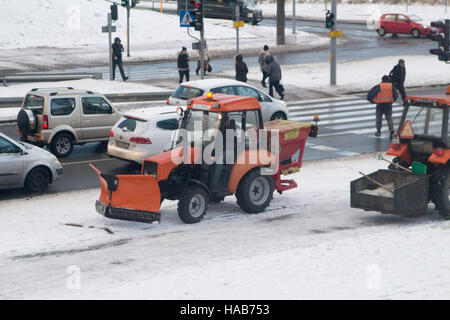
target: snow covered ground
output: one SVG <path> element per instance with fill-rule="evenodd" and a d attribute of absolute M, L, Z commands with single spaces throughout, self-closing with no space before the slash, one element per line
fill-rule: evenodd
<path fill-rule="evenodd" d="M 450 84 L 450 66 L 438 60 L 436 56 L 431 55 L 423 56 L 407 55 L 409 56 L 397 56 L 368 59 L 344 61 L 338 61 L 337 66 L 337 86 L 333 87 L 329 86 L 329 63 L 315 63 L 295 65 L 282 66 L 282 81 L 289 92 L 289 85 L 304 88 L 309 88 L 320 91 L 337 94 L 359 91 L 367 91 L 373 86 L 380 82 L 382 76 L 388 74 L 401 57 L 405 59 L 407 72 L 405 87 L 436 85 L 443 85 Z M 259 68 L 250 68 L 248 76 L 249 79 L 257 80 L 261 78 Z M 234 70 L 224 72 L 225 76 L 234 76 Z"/>
<path fill-rule="evenodd" d="M 419 15 L 422 19 L 431 21 L 438 20 L 450 17 L 450 6 L 445 14 L 445 4 L 438 4 L 432 5 L 413 3 L 410 2 L 407 9 L 405 0 L 400 4 L 387 4 L 374 1 L 371 3 L 347 3 L 347 1 L 341 1 L 344 3 L 338 3 L 337 12 L 337 16 L 338 20 L 351 21 L 353 22 L 364 23 L 379 19 L 382 14 L 393 12 L 397 13 L 414 14 Z M 296 16 L 316 20 L 325 20 L 325 11 L 331 9 L 331 4 L 329 0 L 326 7 L 324 1 L 318 1 L 305 3 L 305 1 L 296 1 Z M 258 5 L 262 8 L 264 17 L 276 17 L 276 2 L 271 3 L 268 1 L 259 1 Z M 292 1 L 286 0 L 285 11 L 287 17 L 292 17 Z"/>
<path fill-rule="evenodd" d="M 89 190 L 59 194 L 50 194 L 0 202 L 0 298 L 90 298 L 207 299 L 254 299 L 311 298 L 444 299 L 450 298 L 449 251 L 446 244 L 450 241 L 450 221 L 442 221 L 431 208 L 428 214 L 409 218 L 403 218 L 349 208 L 349 182 L 358 176 L 358 170 L 368 173 L 386 165 L 372 154 L 363 156 L 333 160 L 307 162 L 298 174 L 292 175 L 299 183 L 299 188 L 274 197 L 272 204 L 264 213 L 253 215 L 242 213 L 231 196 L 219 205 L 210 205 L 208 214 L 200 224 L 184 225 L 176 215 L 176 202 L 164 201 L 162 207 L 162 221 L 160 226 L 106 219 L 95 213 L 94 206 L 99 190 Z"/>

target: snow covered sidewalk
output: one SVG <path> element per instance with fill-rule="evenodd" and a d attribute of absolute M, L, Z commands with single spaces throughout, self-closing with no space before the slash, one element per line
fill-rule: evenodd
<path fill-rule="evenodd" d="M 373 154 L 334 160 L 306 162 L 299 173 L 291 176 L 299 182 L 299 188 L 274 197 L 271 206 L 262 214 L 250 215 L 241 212 L 233 196 L 217 206 L 211 204 L 206 218 L 200 224 L 186 225 L 178 219 L 175 201 L 164 201 L 162 205 L 162 221 L 160 226 L 106 219 L 95 212 L 94 205 L 100 190 L 44 195 L 0 202 L 0 298 L 105 298 L 128 299 L 132 298 L 165 299 L 284 299 L 307 298 L 446 299 L 450 298 L 450 275 L 447 271 L 450 254 L 446 244 L 450 241 L 450 221 L 442 221 L 431 208 L 429 214 L 410 218 L 403 218 L 349 208 L 349 182 L 358 177 L 359 170 L 367 173 L 386 166 Z"/>
<path fill-rule="evenodd" d="M 372 87 L 380 82 L 383 75 L 387 75 L 400 58 L 405 59 L 407 72 L 405 84 L 405 87 L 417 87 L 435 85 L 446 85 L 450 83 L 450 66 L 437 59 L 435 55 L 421 56 L 410 55 L 406 56 L 397 56 L 368 59 L 344 61 L 338 61 L 337 68 L 337 86 L 333 87 L 329 85 L 329 63 L 315 63 L 295 65 L 288 65 L 282 66 L 282 81 L 285 86 L 287 91 L 289 91 L 289 85 L 302 88 L 307 88 L 332 94 L 343 94 L 361 91 L 366 92 Z M 259 80 L 261 76 L 258 68 L 250 68 L 248 78 L 254 80 Z M 234 75 L 234 69 L 223 73 L 223 74 L 230 77 Z"/>

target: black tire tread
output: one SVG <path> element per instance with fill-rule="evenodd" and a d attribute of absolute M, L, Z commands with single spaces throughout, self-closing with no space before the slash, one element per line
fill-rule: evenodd
<path fill-rule="evenodd" d="M 49 171 L 48 169 L 41 166 L 34 168 L 28 173 L 28 174 L 25 181 L 25 187 L 31 192 L 36 193 L 40 193 L 46 190 L 50 181 L 50 176 Z M 40 187 L 37 188 L 32 185 L 30 180 L 32 175 L 39 171 L 43 173 L 44 173 L 47 179 L 46 183 L 45 183 Z"/>
<path fill-rule="evenodd" d="M 241 180 L 238 186 L 236 193 L 237 203 L 242 210 L 248 213 L 254 214 L 255 213 L 259 213 L 265 210 L 269 206 L 272 199 L 273 199 L 273 195 L 274 187 L 272 178 L 268 176 L 264 176 L 269 183 L 270 191 L 268 198 L 265 203 L 259 206 L 253 205 L 246 195 L 249 194 L 245 191 L 250 187 L 250 183 L 257 177 L 261 175 L 257 171 L 261 168 L 256 168 L 251 171 L 244 176 Z"/>
<path fill-rule="evenodd" d="M 74 139 L 72 135 L 68 133 L 63 132 L 55 135 L 51 142 L 51 152 L 59 158 L 63 158 L 67 157 L 72 153 L 74 146 Z M 60 136 L 65 136 L 70 139 L 71 143 L 71 146 L 69 152 L 66 154 L 60 154 L 56 149 L 56 142 Z"/>
<path fill-rule="evenodd" d="M 184 223 L 191 224 L 200 222 L 203 218 L 204 214 L 207 212 L 208 206 L 208 195 L 206 191 L 202 188 L 197 186 L 188 186 L 185 190 L 179 200 L 178 205 L 177 211 L 180 218 Z M 200 217 L 196 218 L 191 216 L 189 212 L 189 208 L 190 202 L 193 196 L 200 193 L 205 197 L 205 208 L 204 212 Z"/>
<path fill-rule="evenodd" d="M 442 217 L 450 217 L 450 204 L 448 196 L 448 189 L 450 185 L 450 167 L 446 166 L 436 170 L 432 177 L 431 181 L 430 192 L 431 199 L 435 205 L 436 209 Z"/>

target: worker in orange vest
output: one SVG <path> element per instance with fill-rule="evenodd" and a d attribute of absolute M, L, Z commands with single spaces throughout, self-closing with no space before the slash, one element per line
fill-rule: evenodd
<path fill-rule="evenodd" d="M 375 137 L 381 137 L 382 118 L 383 114 L 387 120 L 391 138 L 394 132 L 394 126 L 392 118 L 392 106 L 393 102 L 397 100 L 398 95 L 396 87 L 390 82 L 390 78 L 386 75 L 383 75 L 381 84 L 374 86 L 369 92 L 367 96 L 367 100 L 371 102 L 377 104 L 376 109 L 376 130 Z"/>

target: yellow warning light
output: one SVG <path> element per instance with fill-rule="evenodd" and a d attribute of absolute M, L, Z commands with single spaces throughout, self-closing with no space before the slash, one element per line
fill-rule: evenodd
<path fill-rule="evenodd" d="M 211 92 L 207 92 L 206 97 L 208 99 L 212 100 L 213 98 L 213 93 Z"/>

